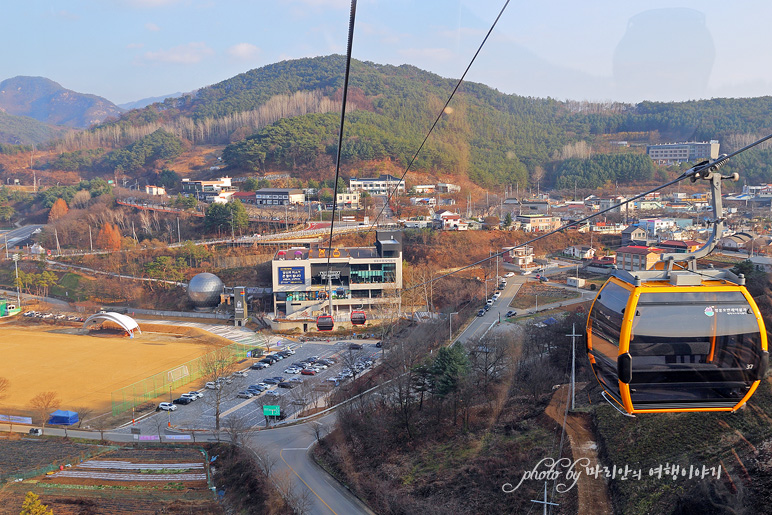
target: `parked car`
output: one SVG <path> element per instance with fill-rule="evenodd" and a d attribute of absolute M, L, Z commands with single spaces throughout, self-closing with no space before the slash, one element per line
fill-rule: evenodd
<path fill-rule="evenodd" d="M 376 341 L 375 347 L 378 348 L 382 348 L 382 341 L 378 341 L 377 343 Z"/>
<path fill-rule="evenodd" d="M 30 435 L 37 436 L 41 436 L 43 433 L 41 429 L 39 428 L 31 428 L 28 433 Z"/>
<path fill-rule="evenodd" d="M 317 371 L 314 369 L 310 368 L 306 368 L 299 372 L 303 375 L 316 375 Z"/>
<path fill-rule="evenodd" d="M 486 310 L 481 308 L 477 313 L 477 316 L 480 317 L 484 316 L 486 312 Z"/>
<path fill-rule="evenodd" d="M 274 390 L 269 390 L 264 394 L 267 396 L 276 397 L 280 396 L 280 393 L 278 391 Z"/>
<path fill-rule="evenodd" d="M 271 387 L 267 384 L 263 383 L 259 383 L 254 385 L 250 385 L 247 389 L 248 390 L 257 392 L 261 392 L 269 389 Z"/>
<path fill-rule="evenodd" d="M 492 299 L 488 299 L 486 300 L 486 304 L 489 308 L 494 302 L 494 300 Z"/>
<path fill-rule="evenodd" d="M 248 375 L 246 371 L 236 371 L 231 374 L 235 377 L 247 377 Z"/>
<path fill-rule="evenodd" d="M 173 404 L 187 405 L 188 404 L 194 401 L 188 397 L 184 397 L 182 396 L 178 398 L 173 400 Z"/>
<path fill-rule="evenodd" d="M 182 394 L 185 395 L 189 395 L 196 398 L 196 399 L 201 398 L 203 397 L 203 393 L 198 391 L 191 391 L 186 394 Z"/>
<path fill-rule="evenodd" d="M 516 311 L 512 310 L 508 310 L 505 316 L 508 318 L 516 316 Z"/>
<path fill-rule="evenodd" d="M 290 367 L 286 369 L 285 368 L 284 373 L 291 374 L 297 374 L 299 373 L 301 369 L 294 367 Z"/>
<path fill-rule="evenodd" d="M 178 407 L 172 403 L 168 402 L 161 402 L 158 406 L 156 411 L 164 410 L 165 411 L 175 411 Z"/>
<path fill-rule="evenodd" d="M 297 352 L 296 351 L 290 348 L 286 348 L 284 352 L 288 353 L 289 355 L 293 355 Z"/>
<path fill-rule="evenodd" d="M 218 383 L 214 382 L 208 382 L 205 384 L 205 388 L 208 389 L 220 389 L 221 387 L 222 386 Z"/>
<path fill-rule="evenodd" d="M 515 273 L 510 271 L 505 274 L 505 277 L 510 278 L 508 277 L 512 277 L 516 274 Z"/>
<path fill-rule="evenodd" d="M 238 392 L 237 397 L 239 398 L 243 398 L 248 399 L 253 397 L 254 395 L 253 393 L 247 390 L 243 391 Z"/>
<path fill-rule="evenodd" d="M 498 300 L 499 297 L 500 299 L 501 293 L 497 291 L 492 295 L 493 301 Z"/>
<path fill-rule="evenodd" d="M 293 377 L 288 380 L 289 382 L 298 383 L 303 383 L 303 379 L 299 377 Z"/>
<path fill-rule="evenodd" d="M 251 369 L 258 370 L 266 368 L 271 365 L 267 364 L 269 363 L 261 362 L 257 362 L 250 366 Z"/>
<path fill-rule="evenodd" d="M 190 393 L 184 393 L 180 395 L 180 399 L 181 398 L 189 399 L 191 402 L 196 400 L 199 398 L 198 395 L 193 395 Z M 198 393 L 197 391 L 196 394 Z"/>
<path fill-rule="evenodd" d="M 348 347 L 350 351 L 351 350 L 359 350 L 363 348 L 364 347 L 360 344 L 356 343 L 350 343 Z"/>
<path fill-rule="evenodd" d="M 280 383 L 277 385 L 280 389 L 281 388 L 291 389 L 296 387 L 299 386 L 299 383 L 292 381 L 285 381 Z"/>

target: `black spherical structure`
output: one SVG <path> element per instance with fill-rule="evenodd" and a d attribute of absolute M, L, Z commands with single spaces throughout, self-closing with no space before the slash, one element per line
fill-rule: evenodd
<path fill-rule="evenodd" d="M 220 278 L 213 274 L 209 273 L 200 273 L 192 278 L 188 284 L 187 292 L 188 297 L 195 307 L 212 307 L 217 306 L 220 302 L 220 296 L 223 291 L 224 285 Z"/>

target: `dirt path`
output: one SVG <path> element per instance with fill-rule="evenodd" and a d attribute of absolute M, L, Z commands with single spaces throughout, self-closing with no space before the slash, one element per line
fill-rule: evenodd
<path fill-rule="evenodd" d="M 585 474 L 581 474 L 576 485 L 578 492 L 579 514 L 591 514 L 596 515 L 613 514 L 612 504 L 609 497 L 605 481 L 601 478 L 590 477 Z M 566 421 L 566 431 L 570 444 L 574 461 L 584 458 L 588 459 L 591 466 L 598 464 L 597 446 L 590 428 L 590 423 L 583 414 L 569 414 Z M 562 385 L 554 394 L 552 400 L 544 412 L 561 426 L 563 423 L 568 395 L 569 385 Z"/>

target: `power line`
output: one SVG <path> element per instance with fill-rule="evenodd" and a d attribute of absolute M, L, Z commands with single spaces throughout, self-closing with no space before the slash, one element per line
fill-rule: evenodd
<path fill-rule="evenodd" d="M 369 228 L 367 233 L 371 232 L 374 227 L 388 205 L 395 192 L 398 191 L 399 185 L 404 179 L 414 162 L 417 158 L 435 127 L 439 122 L 448 106 L 464 79 L 495 27 L 508 5 L 510 0 L 507 0 L 485 36 L 461 77 L 457 82 L 452 92 L 427 133 L 421 144 L 409 162 L 404 172 L 392 191 L 388 195 L 381 210 Z"/>
<path fill-rule="evenodd" d="M 772 138 L 771 134 L 731 153 L 719 156 L 716 160 L 700 162 L 674 179 L 664 184 L 634 196 L 610 207 L 576 221 L 570 222 L 556 229 L 543 234 L 525 242 L 505 249 L 497 253 L 445 274 L 402 290 L 403 292 L 411 290 L 477 266 L 511 251 L 563 231 L 573 226 L 577 226 L 601 215 L 617 209 L 634 201 L 678 183 L 688 178 L 693 181 L 723 166 L 729 159 Z"/>

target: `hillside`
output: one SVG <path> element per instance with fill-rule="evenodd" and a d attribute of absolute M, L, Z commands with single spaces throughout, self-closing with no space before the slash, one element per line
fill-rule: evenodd
<path fill-rule="evenodd" d="M 719 139 L 722 152 L 730 152 L 772 130 L 772 97 L 667 103 L 644 102 L 637 105 L 614 103 L 597 104 L 507 95 L 480 83 L 463 83 L 413 163 L 412 159 L 456 82 L 408 65 L 395 66 L 353 61 L 341 165 L 345 176 L 368 175 L 385 169 L 398 174 L 407 167 L 422 176 L 441 176 L 452 182 L 471 183 L 488 188 L 509 184 L 522 187 L 597 188 L 666 179 L 678 171 L 656 169 L 644 155 L 647 143 Z M 89 130 L 66 135 L 57 145 L 58 152 L 104 149 L 106 153 L 126 148 L 161 128 L 185 143 L 186 148 L 224 146 L 223 159 L 231 176 L 260 175 L 273 172 L 286 173 L 301 179 L 327 179 L 334 165 L 341 104 L 344 57 L 333 55 L 279 62 L 252 70 L 178 98 L 169 98 L 140 109 L 134 109 Z M 759 148 L 728 164 L 728 172 L 739 171 L 747 183 L 772 182 L 772 150 Z M 110 172 L 110 163 L 99 158 L 79 171 L 92 175 Z M 135 179 L 153 171 L 140 161 L 122 170 Z M 41 78 L 39 96 L 45 97 L 56 84 Z"/>
<path fill-rule="evenodd" d="M 720 139 L 723 152 L 741 147 L 752 136 L 772 129 L 772 97 L 741 99 L 717 99 L 681 103 L 597 104 L 506 95 L 482 84 L 463 83 L 411 169 L 419 172 L 449 174 L 488 187 L 503 183 L 557 185 L 558 179 L 583 187 L 598 187 L 608 182 L 628 183 L 652 178 L 650 167 L 642 175 L 614 171 L 639 165 L 626 154 L 643 154 L 646 144 L 675 141 Z M 109 146 L 118 128 L 130 144 L 131 134 L 161 127 L 194 144 L 230 144 L 225 153 L 233 175 L 288 171 L 298 177 L 313 177 L 329 170 L 334 159 L 344 66 L 344 57 L 333 55 L 280 62 L 254 69 L 182 97 L 171 99 L 124 114 L 118 122 L 107 124 L 84 136 L 90 146 Z M 342 163 L 345 172 L 354 176 L 377 163 L 389 162 L 405 169 L 456 82 L 408 65 L 396 66 L 353 61 Z M 772 156 L 759 153 L 743 166 L 748 182 L 772 180 Z M 598 179 L 597 166 L 561 165 L 568 159 L 611 154 L 601 165 L 605 172 Z M 629 148 L 614 143 L 627 140 Z"/>
<path fill-rule="evenodd" d="M 39 144 L 61 136 L 68 129 L 61 127 L 55 127 L 26 116 L 15 116 L 7 113 L 0 110 L 0 143 L 4 144 L 19 145 Z"/>
<path fill-rule="evenodd" d="M 79 93 L 63 88 L 60 84 L 42 77 L 30 77 L 18 76 L 0 82 L 0 109 L 9 114 L 29 117 L 50 124 L 71 127 L 84 128 L 103 121 L 111 117 L 118 117 L 122 110 L 109 101 L 99 96 Z"/>

